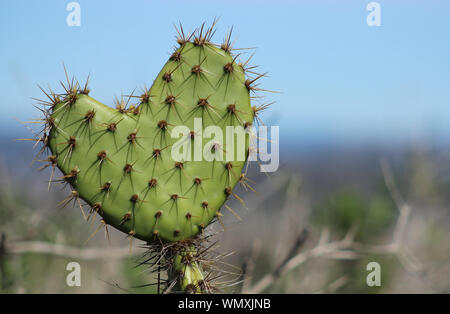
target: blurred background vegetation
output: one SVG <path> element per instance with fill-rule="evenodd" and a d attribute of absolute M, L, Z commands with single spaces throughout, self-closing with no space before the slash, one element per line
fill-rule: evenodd
<path fill-rule="evenodd" d="M 216 233 L 221 245 L 216 249 L 221 253 L 235 252 L 225 260 L 242 270 L 244 283 L 223 290 L 229 292 L 316 293 L 381 293 L 448 292 L 450 288 L 449 261 L 450 248 L 447 244 L 450 235 L 448 203 L 450 153 L 444 149 L 416 148 L 366 150 L 350 148 L 283 152 L 287 157 L 278 171 L 267 176 L 258 172 L 255 164 L 250 169 L 257 193 L 243 191 L 237 186 L 236 193 L 245 199 L 247 210 L 238 202 L 232 202 L 230 206 L 240 214 L 242 221 L 223 209 L 225 232 L 217 222 L 209 230 Z M 4 139 L 1 147 L 15 147 L 0 155 L 0 230 L 4 238 L 0 259 L 1 293 L 155 293 L 156 286 L 145 286 L 155 282 L 155 277 L 145 266 L 135 267 L 144 251 L 136 239 L 130 253 L 129 242 L 121 233 L 109 228 L 110 242 L 106 237 L 101 228 L 89 242 L 84 243 L 98 228 L 100 222 L 84 223 L 78 205 L 59 208 L 58 203 L 68 195 L 68 191 L 55 184 L 47 192 L 47 182 L 50 170 L 39 172 L 36 165 L 30 165 L 32 153 L 31 144 Z M 386 181 L 390 176 L 395 182 L 395 192 L 410 209 L 399 244 L 399 251 L 390 251 L 401 211 Z M 43 242 L 47 244 L 58 244 L 71 249 L 94 250 L 86 255 L 67 256 L 45 252 L 29 245 Z M 80 262 L 83 281 L 81 287 L 68 287 L 66 283 L 66 264 L 72 261 Z M 366 265 L 373 260 L 381 265 L 381 287 L 369 287 L 366 283 Z M 352 245 L 315 255 L 321 243 L 333 243 L 341 240 L 352 233 Z M 305 260 L 289 271 L 280 272 L 280 268 L 298 254 L 305 254 Z M 267 275 L 273 275 L 268 285 L 258 286 Z"/>

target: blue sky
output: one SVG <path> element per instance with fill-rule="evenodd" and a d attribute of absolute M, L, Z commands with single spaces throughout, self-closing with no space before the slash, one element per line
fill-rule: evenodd
<path fill-rule="evenodd" d="M 91 73 L 91 95 L 106 104 L 112 104 L 113 97 L 129 93 L 136 87 L 149 86 L 167 58 L 174 43 L 174 23 L 181 21 L 186 29 L 193 29 L 205 20 L 211 22 L 215 16 L 221 17 L 215 39 L 220 42 L 229 26 L 234 26 L 236 46 L 257 47 L 253 61 L 271 76 L 263 81 L 262 87 L 282 91 L 282 94 L 268 95 L 268 100 L 275 100 L 276 104 L 265 117 L 271 123 L 280 125 L 281 136 L 311 141 L 318 140 L 363 141 L 418 141 L 430 137 L 449 138 L 450 128 L 450 1 L 377 1 L 381 6 L 381 27 L 369 27 L 366 23 L 366 6 L 369 1 L 187 1 L 115 1 L 81 0 L 81 27 L 69 27 L 66 23 L 66 6 L 70 1 L 55 1 L 5 0 L 0 2 L 0 83 L 1 105 L 0 125 L 21 127 L 14 119 L 25 120 L 38 115 L 30 98 L 42 96 L 35 83 L 57 87 L 58 81 L 64 77 L 62 62 L 81 80 Z"/>

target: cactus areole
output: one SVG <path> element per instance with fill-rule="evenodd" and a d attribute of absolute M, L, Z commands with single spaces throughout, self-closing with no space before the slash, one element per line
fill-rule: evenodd
<path fill-rule="evenodd" d="M 133 105 L 119 101 L 116 108 L 106 106 L 88 95 L 89 89 L 67 79 L 64 94 L 51 94 L 52 104 L 46 115 L 48 132 L 47 145 L 50 149 L 52 161 L 63 173 L 62 180 L 69 183 L 79 196 L 91 206 L 91 213 L 97 213 L 103 217 L 104 222 L 136 238 L 149 242 L 157 239 L 163 242 L 174 242 L 192 237 L 200 232 L 216 217 L 238 181 L 248 155 L 248 133 L 243 144 L 246 153 L 244 160 L 225 160 L 195 160 L 192 153 L 188 160 L 175 160 L 172 155 L 173 146 L 183 135 L 172 137 L 172 130 L 178 126 L 186 126 L 190 131 L 186 138 L 192 148 L 197 136 L 201 136 L 209 126 L 219 126 L 225 135 L 227 126 L 248 128 L 256 117 L 250 103 L 250 94 L 253 82 L 246 78 L 245 67 L 236 63 L 231 51 L 229 41 L 219 46 L 210 42 L 213 32 L 213 28 L 202 30 L 190 36 L 181 35 L 178 39 L 179 46 L 170 57 L 156 78 L 150 90 L 144 90 L 141 95 L 131 95 L 128 100 L 136 100 Z M 211 138 L 207 139 L 203 136 L 201 149 L 207 151 L 233 149 L 237 152 L 242 144 L 237 141 L 220 145 L 211 145 Z"/>

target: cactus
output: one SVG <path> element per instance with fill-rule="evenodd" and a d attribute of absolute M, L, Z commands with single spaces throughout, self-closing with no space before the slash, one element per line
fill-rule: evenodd
<path fill-rule="evenodd" d="M 45 128 L 43 134 L 39 139 L 51 153 L 45 160 L 52 169 L 59 168 L 63 176 L 52 180 L 71 185 L 72 193 L 66 201 L 82 199 L 90 206 L 87 219 L 99 214 L 104 225 L 110 225 L 122 231 L 132 238 L 137 238 L 149 243 L 185 243 L 171 247 L 171 274 L 184 272 L 178 284 L 183 291 L 200 291 L 205 289 L 192 289 L 205 284 L 202 270 L 195 260 L 197 249 L 193 239 L 216 218 L 221 218 L 220 210 L 228 198 L 233 196 L 242 201 L 232 190 L 238 182 L 245 182 L 245 174 L 241 174 L 249 153 L 249 137 L 245 137 L 244 143 L 238 141 L 222 144 L 202 137 L 202 133 L 208 126 L 217 125 L 225 135 L 227 126 L 240 127 L 244 130 L 249 130 L 261 107 L 252 107 L 250 92 L 258 90 L 254 82 L 264 75 L 247 78 L 246 74 L 253 73 L 246 63 L 236 63 L 237 56 L 233 55 L 229 33 L 221 45 L 211 43 L 215 23 L 209 28 L 201 27 L 187 36 L 180 24 L 177 39 L 178 45 L 158 75 L 150 89 L 144 89 L 140 95 L 130 95 L 125 99 L 116 100 L 116 109 L 106 106 L 89 96 L 88 84 L 80 84 L 66 74 L 63 93 L 45 92 L 49 100 L 44 103 L 50 107 L 44 111 Z M 191 151 L 181 160 L 175 160 L 171 152 L 180 139 L 171 137 L 171 132 L 178 126 L 186 126 L 189 131 L 181 134 L 182 144 Z M 208 160 L 198 160 L 194 157 L 199 146 L 203 154 L 213 156 Z M 245 155 L 243 160 L 236 160 L 239 145 L 245 145 Z M 227 150 L 236 152 L 230 161 L 225 158 Z M 134 104 L 128 104 L 133 99 L 138 101 Z M 214 156 L 224 155 L 223 159 Z"/>

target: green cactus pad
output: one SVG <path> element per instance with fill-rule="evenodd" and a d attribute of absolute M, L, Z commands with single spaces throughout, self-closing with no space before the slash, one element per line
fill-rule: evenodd
<path fill-rule="evenodd" d="M 176 49 L 157 77 L 150 90 L 145 90 L 137 99 L 140 103 L 127 107 L 122 101 L 115 110 L 88 96 L 88 90 L 70 82 L 65 94 L 55 98 L 47 120 L 50 129 L 48 143 L 53 160 L 64 175 L 61 180 L 70 184 L 91 207 L 91 213 L 99 213 L 106 223 L 130 235 L 145 241 L 151 241 L 157 238 L 163 241 L 176 241 L 196 235 L 214 219 L 239 180 L 245 160 L 237 161 L 237 156 L 231 161 L 225 160 L 226 150 L 233 148 L 225 142 L 222 147 L 210 144 L 211 138 L 203 138 L 202 148 L 212 153 L 218 150 L 224 150 L 224 159 L 211 161 L 173 160 L 171 152 L 174 144 L 183 136 L 192 143 L 209 126 L 218 125 L 226 135 L 226 126 L 240 126 L 247 128 L 254 119 L 255 112 L 250 103 L 251 82 L 245 78 L 244 68 L 237 64 L 226 45 L 219 47 L 209 42 L 212 31 L 194 37 L 193 42 L 183 36 L 179 40 L 180 47 Z M 177 138 L 170 137 L 174 127 L 185 125 L 192 131 Z M 194 118 L 202 118 L 202 129 L 194 129 Z M 234 152 L 238 151 L 240 143 L 235 139 Z M 245 141 L 245 152 L 248 152 L 248 137 Z"/>

